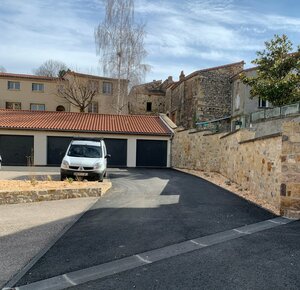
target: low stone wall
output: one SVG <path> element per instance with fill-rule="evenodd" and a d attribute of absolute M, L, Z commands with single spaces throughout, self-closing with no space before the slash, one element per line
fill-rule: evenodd
<path fill-rule="evenodd" d="M 100 197 L 102 194 L 102 187 L 94 187 L 90 188 L 66 189 L 57 189 L 41 190 L 19 191 L 0 191 L 0 204 L 26 203 L 32 202 L 43 201 L 49 201 L 54 200 L 74 198 L 85 197 Z"/>
<path fill-rule="evenodd" d="M 269 203 L 280 211 L 283 215 L 290 216 L 300 216 L 300 122 L 286 122 L 283 128 L 283 132 L 255 138 L 255 131 L 244 129 L 233 133 L 225 134 L 209 134 L 206 132 L 200 132 L 182 131 L 175 134 L 172 144 L 172 167 L 208 171 L 212 171 L 220 173 L 241 186 L 241 187 Z"/>

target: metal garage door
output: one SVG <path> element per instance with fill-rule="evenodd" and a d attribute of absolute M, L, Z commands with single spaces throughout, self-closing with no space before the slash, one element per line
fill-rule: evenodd
<path fill-rule="evenodd" d="M 111 155 L 111 158 L 108 159 L 108 167 L 126 167 L 127 165 L 127 139 L 114 139 L 106 138 L 104 139 L 107 149 L 107 153 Z"/>
<path fill-rule="evenodd" d="M 73 138 L 74 137 L 49 137 L 48 135 L 47 140 L 47 165 L 60 166 L 62 160 L 66 152 L 68 146 Z"/>
<path fill-rule="evenodd" d="M 19 166 L 23 166 L 30 165 L 30 162 L 34 162 L 33 161 L 34 140 L 33 136 L 24 136 L 4 135 L 0 135 L 0 154 L 2 157 L 2 165 Z"/>
<path fill-rule="evenodd" d="M 166 167 L 167 165 L 167 141 L 149 140 L 137 140 L 136 166 L 155 167 Z"/>

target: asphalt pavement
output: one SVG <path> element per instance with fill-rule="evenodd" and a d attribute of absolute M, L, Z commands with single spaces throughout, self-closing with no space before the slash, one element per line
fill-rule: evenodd
<path fill-rule="evenodd" d="M 111 171 L 109 175 L 114 187 L 102 198 L 27 272 L 17 285 L 24 285 L 56 276 L 113 261 L 148 251 L 226 231 L 248 225 L 275 218 L 273 214 L 223 189 L 197 177 L 167 169 L 132 169 Z M 294 222 L 287 225 L 281 225 L 275 228 L 244 236 L 209 247 L 159 261 L 105 278 L 78 286 L 74 289 L 128 289 L 137 287 L 139 289 L 214 289 L 218 288 L 229 289 L 269 289 L 260 286 L 268 286 L 268 279 L 279 288 L 286 285 L 292 288 L 299 285 L 299 278 L 293 276 L 299 269 L 299 222 Z M 293 263 L 293 267 L 285 268 L 287 263 Z M 280 276 L 274 279 L 277 270 Z M 251 281 L 245 283 L 247 276 Z M 281 277 L 284 271 L 285 276 Z"/>

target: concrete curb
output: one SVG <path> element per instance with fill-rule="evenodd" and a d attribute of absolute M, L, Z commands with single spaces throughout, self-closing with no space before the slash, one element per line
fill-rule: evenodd
<path fill-rule="evenodd" d="M 44 256 L 49 249 L 70 229 L 86 212 L 90 210 L 90 208 L 94 206 L 94 204 L 98 201 L 100 197 L 99 196 L 96 200 L 89 205 L 80 213 L 75 217 L 73 221 L 72 221 L 63 228 L 47 245 L 29 261 L 27 265 L 25 266 L 16 274 L 4 285 L 3 284 L 3 289 L 14 289 L 13 286 L 26 274 L 28 270 L 34 266 L 42 256 Z"/>

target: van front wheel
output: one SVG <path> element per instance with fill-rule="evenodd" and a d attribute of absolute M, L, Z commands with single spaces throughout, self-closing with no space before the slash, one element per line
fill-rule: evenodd
<path fill-rule="evenodd" d="M 98 179 L 99 182 L 103 182 L 103 180 L 104 174 L 99 174 L 97 179 Z"/>

